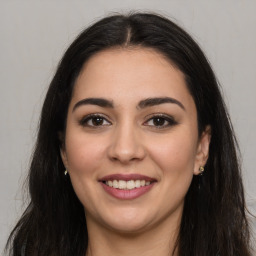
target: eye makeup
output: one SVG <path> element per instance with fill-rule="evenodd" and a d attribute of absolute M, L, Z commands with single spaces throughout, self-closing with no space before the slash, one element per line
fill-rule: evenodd
<path fill-rule="evenodd" d="M 153 129 L 166 129 L 173 126 L 177 125 L 178 123 L 172 116 L 162 113 L 157 113 L 149 115 L 146 117 L 146 121 L 141 124 L 145 126 L 149 127 Z M 105 115 L 98 113 L 93 113 L 85 116 L 80 120 L 79 121 L 79 125 L 85 127 L 94 129 L 101 128 L 112 125 L 112 123 Z"/>

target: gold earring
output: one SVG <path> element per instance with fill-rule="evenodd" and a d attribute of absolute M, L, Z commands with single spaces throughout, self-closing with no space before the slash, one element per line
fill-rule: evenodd
<path fill-rule="evenodd" d="M 68 171 L 66 169 L 64 172 L 65 177 L 68 173 Z"/>
<path fill-rule="evenodd" d="M 199 169 L 200 174 L 202 175 L 204 171 L 204 167 L 202 166 L 200 166 Z"/>

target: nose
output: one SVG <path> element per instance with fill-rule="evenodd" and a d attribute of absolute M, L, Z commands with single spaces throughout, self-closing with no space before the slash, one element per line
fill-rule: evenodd
<path fill-rule="evenodd" d="M 126 122 L 126 125 L 121 126 L 115 129 L 114 135 L 111 139 L 110 145 L 108 149 L 108 154 L 109 158 L 113 161 L 118 161 L 123 164 L 128 164 L 135 161 L 139 161 L 145 158 L 146 153 L 145 149 L 143 145 L 142 137 L 136 128 L 131 125 L 128 125 Z"/>

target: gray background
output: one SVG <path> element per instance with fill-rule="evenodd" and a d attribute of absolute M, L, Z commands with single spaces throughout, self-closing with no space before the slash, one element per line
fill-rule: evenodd
<path fill-rule="evenodd" d="M 111 12 L 125 12 L 130 9 L 153 11 L 159 12 L 171 18 L 187 30 L 199 43 L 208 57 L 223 87 L 224 96 L 229 109 L 236 133 L 240 144 L 243 161 L 243 172 L 247 203 L 249 208 L 256 212 L 256 176 L 255 169 L 256 137 L 255 133 L 256 121 L 255 109 L 256 105 L 256 1 L 242 0 L 207 0 L 181 0 L 177 1 L 167 0 L 134 0 L 126 1 L 122 0 L 66 1 L 24 1 L 0 0 L 0 91 L 0 157 L 1 161 L 0 168 L 0 255 L 8 234 L 24 208 L 24 193 L 22 185 L 25 179 L 36 134 L 36 130 L 41 106 L 46 90 L 61 56 L 66 48 L 82 28 Z"/>

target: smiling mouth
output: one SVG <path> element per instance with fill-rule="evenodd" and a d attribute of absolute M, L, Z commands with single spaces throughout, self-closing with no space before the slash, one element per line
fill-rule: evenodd
<path fill-rule="evenodd" d="M 103 181 L 103 183 L 110 187 L 112 187 L 116 189 L 125 190 L 130 190 L 142 187 L 148 186 L 155 181 L 137 180 L 127 180 L 129 181 L 121 180 L 109 180 L 107 181 Z"/>
<path fill-rule="evenodd" d="M 153 178 L 146 176 L 138 174 L 113 174 L 104 177 L 99 180 L 99 181 L 102 185 L 104 190 L 110 195 L 118 199 L 126 200 L 129 199 L 134 199 L 139 197 L 150 191 L 153 187 L 156 182 L 157 184 L 157 180 Z"/>

